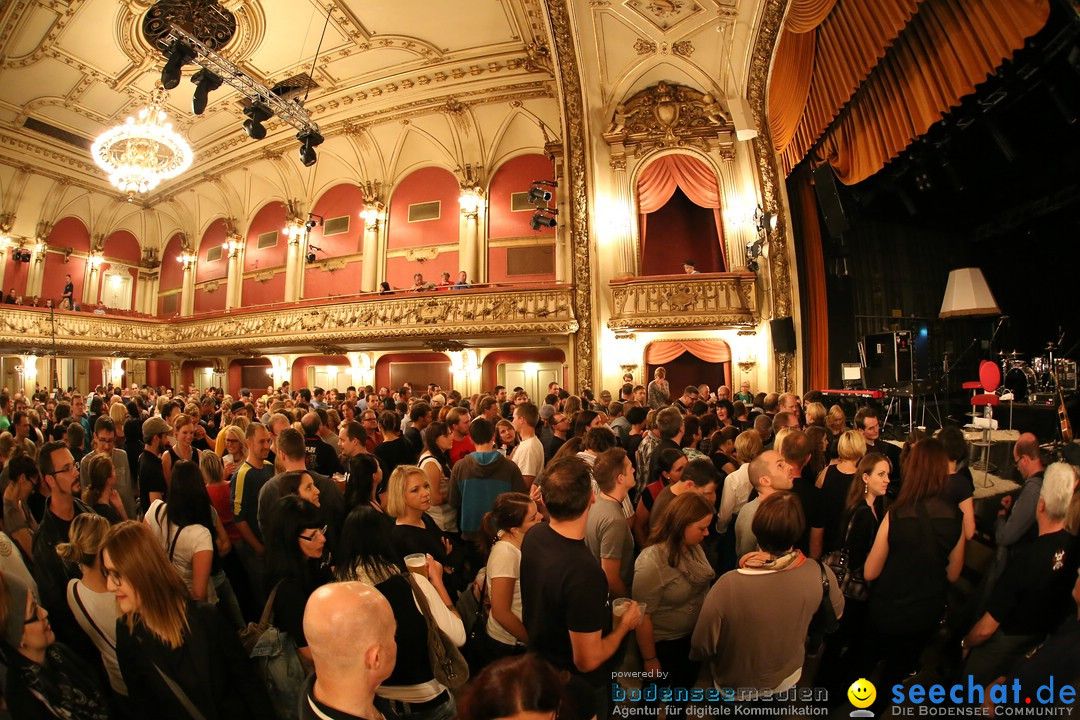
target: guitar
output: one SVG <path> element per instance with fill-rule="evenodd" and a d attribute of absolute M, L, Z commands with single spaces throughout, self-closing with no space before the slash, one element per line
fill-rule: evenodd
<path fill-rule="evenodd" d="M 1074 438 L 1070 420 L 1068 414 L 1065 404 L 1064 397 L 1059 385 L 1058 393 L 1059 397 L 1058 416 L 1060 424 L 1060 428 L 1063 442 L 1071 443 Z"/>

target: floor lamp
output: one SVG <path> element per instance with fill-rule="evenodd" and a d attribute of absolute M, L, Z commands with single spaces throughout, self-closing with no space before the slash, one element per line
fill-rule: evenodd
<path fill-rule="evenodd" d="M 981 270 L 973 267 L 950 270 L 945 293 L 939 315 L 941 319 L 1000 316 L 1001 312 Z M 957 358 L 945 366 L 945 390 L 946 404 L 949 405 L 951 388 L 950 381 L 952 368 L 958 365 L 979 340 L 975 336 L 971 342 Z"/>

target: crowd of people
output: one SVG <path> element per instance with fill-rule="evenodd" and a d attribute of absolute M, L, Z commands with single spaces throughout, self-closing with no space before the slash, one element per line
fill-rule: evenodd
<path fill-rule="evenodd" d="M 942 677 L 968 675 L 984 686 L 1046 671 L 1064 679 L 1080 675 L 1077 470 L 1064 462 L 1049 463 L 1034 436 L 1022 435 L 1012 450 L 1023 487 L 1001 499 L 995 523 L 977 523 L 967 445 L 959 428 L 910 435 L 902 447 L 882 440 L 878 413 L 863 406 L 850 423 L 841 407 L 825 408 L 819 397 L 688 386 L 675 398 L 660 367 L 647 387 L 627 380 L 617 391 L 569 393 L 554 382 L 540 399 L 500 386 L 470 397 L 442 388 L 274 388 L 231 396 L 216 388 L 99 387 L 87 397 L 73 391 L 0 394 L 0 490 L 4 499 L 0 554 L 0 658 L 7 669 L 2 698 L 15 718 L 387 718 L 608 717 L 612 708 L 614 670 L 639 671 L 670 719 L 684 715 L 688 687 L 749 688 L 776 693 L 798 686 L 824 686 L 835 704 L 855 678 L 872 676 L 885 688 L 928 669 Z M 964 565 L 965 546 L 980 530 L 997 552 L 967 604 L 958 607 L 954 587 Z"/>

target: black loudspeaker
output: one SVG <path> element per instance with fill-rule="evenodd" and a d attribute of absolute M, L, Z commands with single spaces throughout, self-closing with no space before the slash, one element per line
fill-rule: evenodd
<path fill-rule="evenodd" d="M 868 388 L 894 388 L 913 381 L 913 353 L 911 333 L 907 331 L 898 331 L 865 336 L 866 368 L 866 380 Z"/>
<path fill-rule="evenodd" d="M 796 336 L 792 317 L 785 317 L 776 319 L 770 321 L 770 327 L 773 343 L 775 353 L 796 353 Z"/>
<path fill-rule="evenodd" d="M 839 194 L 834 173 L 830 165 L 823 163 L 813 171 L 815 189 L 818 202 L 830 237 L 839 239 L 850 227 L 843 208 Z"/>

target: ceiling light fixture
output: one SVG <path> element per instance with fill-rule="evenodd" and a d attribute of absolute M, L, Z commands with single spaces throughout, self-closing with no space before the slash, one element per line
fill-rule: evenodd
<path fill-rule="evenodd" d="M 195 115 L 202 115 L 207 107 L 209 93 L 219 88 L 222 84 L 221 78 L 208 70 L 204 69 L 197 71 L 192 77 L 191 82 L 197 85 L 192 100 L 192 110 Z"/>
<path fill-rule="evenodd" d="M 167 54 L 167 60 L 161 74 L 161 84 L 167 90 L 175 89 L 180 83 L 182 67 L 192 61 L 195 57 L 195 52 L 189 47 L 178 41 L 174 41 Z"/>
<path fill-rule="evenodd" d="M 258 104 L 254 104 L 249 107 L 245 108 L 243 112 L 249 118 L 243 122 L 243 128 L 248 136 L 255 140 L 262 140 L 266 135 L 267 131 L 265 127 L 262 123 L 269 119 L 273 116 L 273 112 L 264 106 Z"/>
<path fill-rule="evenodd" d="M 139 112 L 137 120 L 130 116 L 124 124 L 111 128 L 97 138 L 90 149 L 94 161 L 109 174 L 110 182 L 132 201 L 137 193 L 146 193 L 154 189 L 161 181 L 178 176 L 190 166 L 193 156 L 190 146 L 172 127 L 163 108 L 167 95 L 163 87 L 159 87 L 152 93 L 150 105 Z"/>

